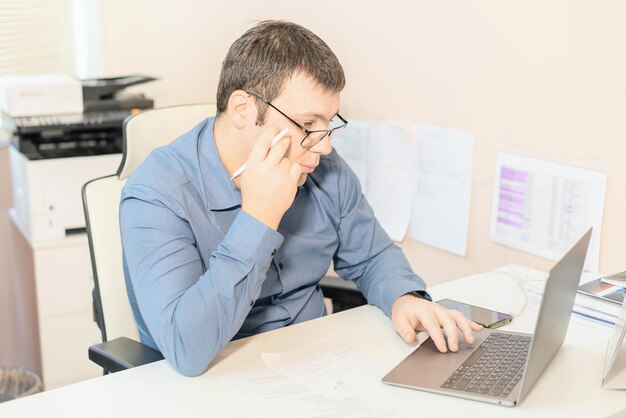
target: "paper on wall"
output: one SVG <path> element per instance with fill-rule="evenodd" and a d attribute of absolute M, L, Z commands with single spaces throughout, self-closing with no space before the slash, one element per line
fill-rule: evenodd
<path fill-rule="evenodd" d="M 383 227 L 394 241 L 401 241 L 405 238 L 410 222 L 413 191 L 412 166 L 413 162 L 411 146 L 405 130 L 400 127 L 380 122 L 374 122 L 370 124 L 369 139 L 369 156 L 367 190 L 367 197 L 377 217 Z"/>
<path fill-rule="evenodd" d="M 410 220 L 413 183 L 412 174 L 412 150 L 405 131 L 400 127 L 388 123 L 372 121 L 350 121 L 347 127 L 338 134 L 333 140 L 333 145 L 337 151 L 346 161 L 359 178 L 363 192 L 381 225 L 394 241 L 402 241 L 406 234 Z"/>
<path fill-rule="evenodd" d="M 466 256 L 467 247 L 470 211 L 472 169 L 474 136 L 470 133 L 431 125 L 414 123 L 412 127 L 413 135 L 413 149 L 415 153 L 415 168 L 414 172 L 416 187 L 412 211 L 410 232 L 412 239 L 461 256 Z"/>
<path fill-rule="evenodd" d="M 369 123 L 364 121 L 354 120 L 350 120 L 349 124 L 343 129 L 339 131 L 332 141 L 333 147 L 346 162 L 354 172 L 359 180 L 364 195 L 367 195 L 367 184 L 369 137 Z"/>

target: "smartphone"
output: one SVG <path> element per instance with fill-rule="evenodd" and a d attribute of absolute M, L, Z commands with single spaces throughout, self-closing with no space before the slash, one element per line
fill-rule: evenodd
<path fill-rule="evenodd" d="M 456 301 L 448 299 L 443 299 L 435 302 L 448 309 L 453 309 L 459 311 L 465 315 L 465 317 L 487 328 L 497 328 L 502 326 L 511 322 L 512 318 L 511 315 L 487 309 Z"/>

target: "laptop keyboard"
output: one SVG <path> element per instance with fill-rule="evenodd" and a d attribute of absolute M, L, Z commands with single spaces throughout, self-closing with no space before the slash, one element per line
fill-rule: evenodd
<path fill-rule="evenodd" d="M 522 376 L 532 337 L 510 334 L 502 332 L 494 332 L 485 340 L 477 348 L 465 361 L 444 383 L 441 387 L 443 388 L 498 397 L 505 397 L 509 395 Z"/>

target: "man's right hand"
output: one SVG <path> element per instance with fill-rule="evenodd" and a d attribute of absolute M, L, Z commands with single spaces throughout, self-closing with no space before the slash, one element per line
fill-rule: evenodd
<path fill-rule="evenodd" d="M 240 187 L 242 195 L 242 210 L 265 224 L 272 229 L 276 230 L 284 214 L 292 204 L 296 194 L 298 180 L 301 174 L 301 166 L 297 163 L 292 163 L 284 156 L 291 143 L 289 133 L 271 148 L 270 147 L 273 138 L 279 133 L 278 129 L 271 127 L 255 143 L 248 158 L 246 168 L 240 179 Z"/>

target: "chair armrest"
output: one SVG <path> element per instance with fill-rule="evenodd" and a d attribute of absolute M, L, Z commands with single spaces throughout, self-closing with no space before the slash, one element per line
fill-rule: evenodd
<path fill-rule="evenodd" d="M 103 368 L 107 372 L 113 373 L 164 359 L 161 353 L 145 345 L 131 339 L 124 337 L 118 338 L 89 347 L 89 359 Z"/>
<path fill-rule="evenodd" d="M 338 283 L 330 282 L 322 280 L 320 287 L 325 298 L 326 297 L 332 299 L 333 305 L 333 312 L 338 312 L 367 304 L 368 302 L 359 290 L 354 286 L 352 282 L 348 282 L 349 285 L 345 285 Z"/>

